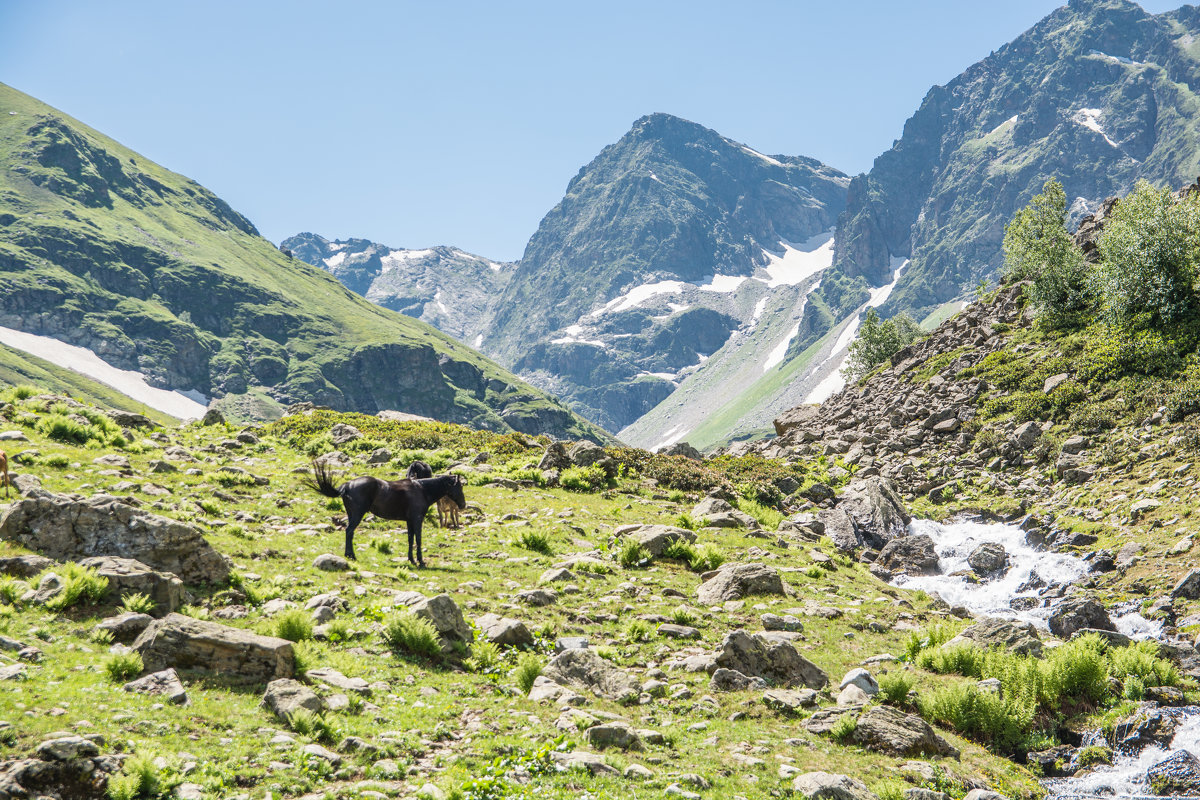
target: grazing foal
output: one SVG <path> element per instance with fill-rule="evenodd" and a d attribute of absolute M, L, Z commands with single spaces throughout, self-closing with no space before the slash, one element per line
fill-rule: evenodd
<path fill-rule="evenodd" d="M 324 496 L 341 499 L 347 514 L 347 527 L 344 556 L 354 560 L 353 533 L 368 511 L 383 519 L 406 521 L 408 537 L 408 558 L 411 563 L 424 567 L 421 537 L 423 520 L 428 509 L 440 499 L 449 498 L 461 508 L 465 508 L 462 478 L 457 475 L 446 475 L 425 479 L 404 479 L 391 482 L 368 476 L 357 478 L 335 487 L 330 467 L 325 463 L 313 460 L 313 476 L 305 482 Z M 416 545 L 416 560 L 413 551 L 414 541 Z"/>
<path fill-rule="evenodd" d="M 450 500 L 445 497 L 437 501 L 437 506 L 439 518 L 439 527 L 447 527 L 447 522 L 449 522 L 449 527 L 456 529 L 461 526 L 458 514 L 459 508 Z"/>

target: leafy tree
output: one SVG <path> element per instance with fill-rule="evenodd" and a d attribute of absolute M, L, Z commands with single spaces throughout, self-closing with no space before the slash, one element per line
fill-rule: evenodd
<path fill-rule="evenodd" d="M 861 324 L 856 337 L 849 347 L 844 373 L 849 381 L 855 381 L 865 376 L 877 365 L 888 359 L 894 354 L 923 335 L 919 326 L 910 316 L 903 312 L 887 320 L 881 320 L 876 310 L 872 308 L 867 313 Z"/>
<path fill-rule="evenodd" d="M 1194 304 L 1196 280 L 1200 261 L 1200 202 L 1194 194 L 1177 203 L 1169 190 L 1156 188 L 1141 180 L 1132 192 L 1118 203 L 1099 240 L 1101 263 L 1098 273 L 1098 285 L 1108 314 L 1114 323 L 1131 329 L 1146 329 L 1178 319 Z"/>
<path fill-rule="evenodd" d="M 1006 227 L 1003 245 L 1005 256 L 1005 277 L 1011 280 L 1032 280 L 1030 299 L 1040 319 L 1052 327 L 1063 327 L 1077 321 L 1080 314 L 1092 306 L 1092 293 L 1089 286 L 1087 266 L 1066 227 L 1066 197 L 1061 183 L 1053 178 L 1044 184 L 1042 193 L 1035 195 L 1028 204 L 1016 214 Z"/>

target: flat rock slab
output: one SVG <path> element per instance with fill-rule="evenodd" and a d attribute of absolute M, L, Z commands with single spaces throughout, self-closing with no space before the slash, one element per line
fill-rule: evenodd
<path fill-rule="evenodd" d="M 263 704 L 281 720 L 286 722 L 293 714 L 302 709 L 317 713 L 323 710 L 324 704 L 319 696 L 306 686 L 293 679 L 278 679 L 270 682 L 267 686 L 262 699 Z"/>
<path fill-rule="evenodd" d="M 798 714 L 806 709 L 814 707 L 818 704 L 818 697 L 817 692 L 811 689 L 796 690 L 780 689 L 773 689 L 764 693 L 762 698 L 765 705 L 773 710 L 787 713 Z"/>
<path fill-rule="evenodd" d="M 139 635 L 131 648 L 142 656 L 145 668 L 151 671 L 158 671 L 173 667 L 180 670 L 194 670 L 210 673 L 234 684 L 266 683 L 274 679 L 291 677 L 294 673 L 294 654 L 291 642 L 279 638 L 259 635 L 249 631 L 174 613 L 152 623 Z"/>
<path fill-rule="evenodd" d="M 557 764 L 568 769 L 582 769 L 594 775 L 603 775 L 620 776 L 620 771 L 604 762 L 603 757 L 598 754 L 578 751 L 564 752 L 552 751 L 550 755 L 552 760 Z"/>
<path fill-rule="evenodd" d="M 557 654 L 543 670 L 542 675 L 561 685 L 585 689 L 601 697 L 620 702 L 636 700 L 640 694 L 640 685 L 636 679 L 590 649 L 570 649 Z"/>
<path fill-rule="evenodd" d="M 158 571 L 173 573 L 188 583 L 222 582 L 230 573 L 230 560 L 212 548 L 197 529 L 174 520 L 140 510 L 107 495 L 97 495 L 82 501 L 66 496 L 41 493 L 37 497 L 25 498 L 11 505 L 0 521 L 0 537 L 56 560 L 75 561 L 95 556 L 113 556 L 134 559 Z"/>
<path fill-rule="evenodd" d="M 152 673 L 124 684 L 123 688 L 127 691 L 162 696 L 169 702 L 180 705 L 187 704 L 188 698 L 185 689 L 177 673 L 173 668 Z"/>
<path fill-rule="evenodd" d="M 480 632 L 481 638 L 502 646 L 529 646 L 535 642 L 532 634 L 523 622 L 509 618 L 505 618 L 493 613 L 483 615 L 476 620 L 476 625 Z"/>
<path fill-rule="evenodd" d="M 122 643 L 128 643 L 134 640 L 153 622 L 153 618 L 147 614 L 132 612 L 128 612 L 102 620 L 96 627 L 96 631 L 108 631 L 112 636 L 114 641 Z"/>
<path fill-rule="evenodd" d="M 159 572 L 134 559 L 109 556 L 99 556 L 85 559 L 80 562 L 82 566 L 95 569 L 98 575 L 108 580 L 108 600 L 118 603 L 121 597 L 134 594 L 146 594 L 155 604 L 155 613 L 161 615 L 175 611 L 183 605 L 184 585 L 180 578 L 170 572 Z"/>
<path fill-rule="evenodd" d="M 844 775 L 821 772 L 812 772 L 797 776 L 793 782 L 793 791 L 807 800 L 879 800 L 862 782 Z"/>
<path fill-rule="evenodd" d="M 958 757 L 959 751 L 937 734 L 927 722 L 915 715 L 906 714 L 886 706 L 875 706 L 861 715 L 853 735 L 854 740 L 868 749 L 896 756 L 924 755 Z"/>
<path fill-rule="evenodd" d="M 711 606 L 731 600 L 738 600 L 753 595 L 785 595 L 785 589 L 779 573 L 773 568 L 760 563 L 724 564 L 714 576 L 699 586 L 696 592 L 699 602 Z"/>

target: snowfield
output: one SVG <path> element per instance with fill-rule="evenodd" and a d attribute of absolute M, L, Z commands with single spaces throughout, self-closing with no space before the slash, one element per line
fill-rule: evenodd
<path fill-rule="evenodd" d="M 786 285 L 795 285 L 800 283 L 832 265 L 834 253 L 834 231 L 830 230 L 818 234 L 799 244 L 781 242 L 784 252 L 782 256 L 763 250 L 764 254 L 770 259 L 770 263 L 765 269 L 769 277 L 765 284 L 770 288 Z"/>
<path fill-rule="evenodd" d="M 204 415 L 208 399 L 194 391 L 188 396 L 183 393 L 151 387 L 140 373 L 130 370 L 121 370 L 107 363 L 89 349 L 68 344 L 49 337 L 31 334 L 0 326 L 0 343 L 49 361 L 57 366 L 71 370 L 100 382 L 151 408 L 181 419 L 197 418 Z M 194 397 L 202 399 L 203 403 L 197 401 Z"/>
<path fill-rule="evenodd" d="M 1108 144 L 1113 147 L 1119 149 L 1118 144 L 1109 137 L 1098 121 L 1102 116 L 1102 109 L 1085 108 L 1079 110 L 1072 118 L 1074 122 L 1101 135 Z"/>

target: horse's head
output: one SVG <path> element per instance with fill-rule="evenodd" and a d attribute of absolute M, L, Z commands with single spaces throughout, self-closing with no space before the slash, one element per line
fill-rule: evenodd
<path fill-rule="evenodd" d="M 456 503 L 460 510 L 465 510 L 466 506 L 463 479 L 461 475 L 456 474 L 452 476 L 452 481 L 447 496 Z"/>

